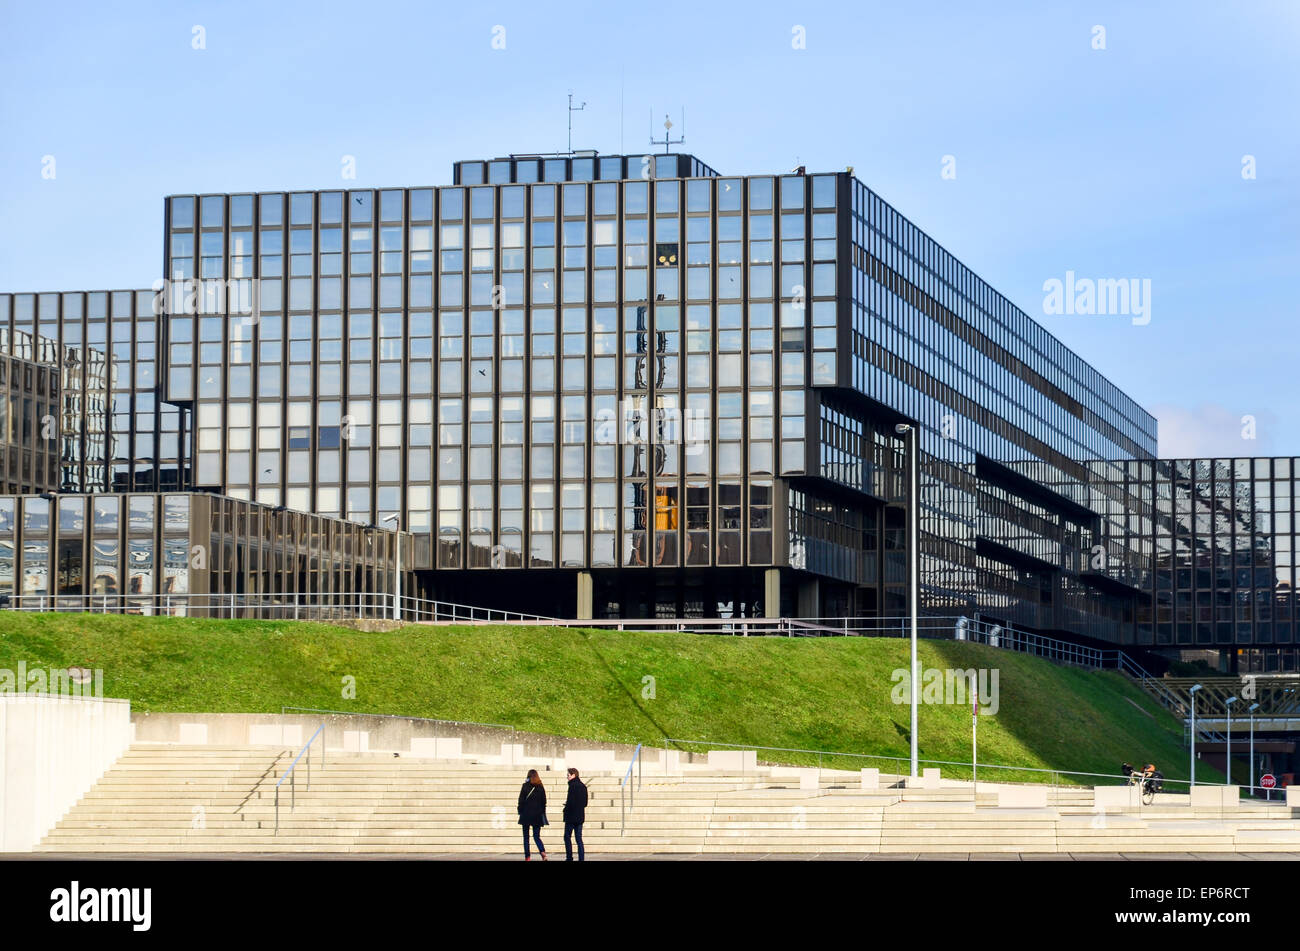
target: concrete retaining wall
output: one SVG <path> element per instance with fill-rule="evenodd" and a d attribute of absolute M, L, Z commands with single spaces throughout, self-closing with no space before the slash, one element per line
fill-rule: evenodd
<path fill-rule="evenodd" d="M 283 714 L 158 713 L 138 712 L 132 715 L 136 742 L 176 743 L 190 745 L 263 745 L 299 750 L 324 723 L 325 748 L 330 751 L 360 752 L 369 751 L 393 752 L 421 758 L 454 759 L 464 757 L 519 766 L 574 765 L 585 775 L 613 771 L 615 761 L 628 763 L 636 746 L 560 737 L 471 724 L 366 714 L 290 712 Z M 644 746 L 641 754 L 645 766 L 663 772 L 663 749 Z"/>
<path fill-rule="evenodd" d="M 30 852 L 41 839 L 120 757 L 132 741 L 129 700 L 13 694 L 0 694 L 0 852 Z"/>
<path fill-rule="evenodd" d="M 940 788 L 941 782 L 941 772 L 939 768 L 923 768 L 920 776 L 913 778 L 910 776 L 906 778 L 906 787 L 911 788 L 934 789 Z"/>
<path fill-rule="evenodd" d="M 757 768 L 757 752 L 752 750 L 710 750 L 707 754 L 707 763 L 710 768 L 725 770 L 733 770 L 743 773 L 754 773 Z"/>
<path fill-rule="evenodd" d="M 1103 786 L 1094 787 L 1094 809 L 1099 812 L 1136 810 L 1140 807 L 1141 803 L 1139 786 L 1131 784 Z"/>
<path fill-rule="evenodd" d="M 1190 800 L 1192 809 L 1205 809 L 1220 810 L 1226 808 L 1237 809 L 1240 803 L 1240 786 L 1197 785 L 1190 788 Z"/>
<path fill-rule="evenodd" d="M 1047 808 L 1047 786 L 999 786 L 997 790 L 997 804 L 999 808 Z"/>

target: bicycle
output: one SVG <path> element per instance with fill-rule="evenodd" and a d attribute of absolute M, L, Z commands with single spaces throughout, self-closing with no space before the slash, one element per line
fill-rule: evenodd
<path fill-rule="evenodd" d="M 1128 781 L 1128 785 L 1141 787 L 1139 794 L 1144 805 L 1150 805 L 1156 801 L 1156 794 L 1165 789 L 1165 774 L 1152 765 L 1146 769 L 1135 769 L 1126 763 L 1120 768 Z"/>
<path fill-rule="evenodd" d="M 1122 769 L 1130 785 L 1140 786 L 1140 795 L 1143 805 L 1149 805 L 1153 804 L 1156 794 L 1163 790 L 1163 773 L 1151 766 L 1148 770 L 1135 770 L 1129 764 L 1123 763 Z"/>

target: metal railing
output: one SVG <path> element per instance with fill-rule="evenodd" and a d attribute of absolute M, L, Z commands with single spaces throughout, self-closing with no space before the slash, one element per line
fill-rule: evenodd
<path fill-rule="evenodd" d="M 640 756 L 643 744 L 638 743 L 627 771 L 620 783 L 620 836 L 625 835 L 626 815 L 628 810 L 635 807 L 635 791 L 640 788 L 642 776 Z M 637 780 L 635 787 L 628 787 L 634 766 L 637 771 Z M 625 803 L 625 793 L 630 792 L 630 806 Z"/>
<path fill-rule="evenodd" d="M 401 622 L 444 624 L 502 624 L 627 631 L 665 631 L 756 636 L 842 636 L 907 637 L 910 633 L 909 618 L 708 618 L 564 619 L 407 596 L 397 599 L 392 593 L 207 593 L 168 592 L 155 594 L 21 595 L 0 601 L 0 608 L 34 611 L 297 620 L 390 619 L 397 600 Z M 1123 651 L 1081 645 L 985 620 L 954 616 L 929 615 L 918 618 L 918 637 L 959 640 L 1028 654 L 1058 663 L 1097 669 L 1116 669 L 1135 679 L 1146 692 L 1181 719 L 1188 716 L 1187 700 L 1144 669 Z"/>
<path fill-rule="evenodd" d="M 955 632 L 953 638 L 1036 656 L 1059 663 L 1090 668 L 1103 668 L 1107 666 L 1105 654 L 1103 650 L 1021 630 L 1016 628 L 983 621 L 970 621 L 960 639 Z"/>
<path fill-rule="evenodd" d="M 464 605 L 452 602 L 410 597 L 404 595 L 401 600 L 402 619 L 420 622 L 473 622 L 496 623 L 547 622 L 555 620 L 543 615 Z"/>
<path fill-rule="evenodd" d="M 1196 730 L 1196 743 L 1216 743 L 1225 741 L 1225 736 L 1217 731 L 1207 727 L 1203 721 L 1198 719 Z M 1183 735 L 1183 745 L 1190 747 L 1192 734 L 1191 718 L 1186 717 L 1182 719 Z"/>
<path fill-rule="evenodd" d="M 257 592 L 223 593 L 162 592 L 156 593 L 46 594 L 0 597 L 0 609 L 43 612 L 186 616 L 225 618 L 257 618 L 286 620 L 393 619 L 394 595 L 383 592 L 340 593 L 322 592 Z M 400 620 L 414 622 L 514 623 L 551 621 L 544 616 L 403 595 L 400 601 Z"/>
<path fill-rule="evenodd" d="M 1253 799 L 1259 798 L 1254 790 L 1262 790 L 1264 794 L 1264 798 L 1266 802 L 1272 802 L 1272 793 L 1277 792 L 1281 794 L 1279 802 L 1286 802 L 1285 786 L 1279 786 L 1267 787 L 1256 785 L 1243 785 L 1239 788 L 1245 791 L 1247 795 Z"/>
<path fill-rule="evenodd" d="M 1177 716 L 1187 718 L 1189 711 L 1186 698 L 1181 696 L 1143 668 L 1123 651 L 1116 650 L 1105 652 L 1107 656 L 1114 655 L 1116 668 L 1136 680 L 1155 699 Z"/>
<path fill-rule="evenodd" d="M 334 742 L 341 753 L 368 752 L 363 746 L 362 735 L 380 737 L 380 742 L 399 734 L 405 743 L 415 739 L 460 739 L 465 746 L 462 752 L 479 756 L 498 756 L 507 746 L 511 754 L 509 765 L 515 765 L 514 755 L 520 741 L 520 731 L 510 724 L 440 719 L 423 717 L 282 705 L 280 716 L 299 716 L 312 722 L 324 717 L 325 735 L 322 742 Z M 390 751 L 392 747 L 384 746 L 383 751 Z M 349 745 L 355 739 L 355 749 Z M 402 732 L 405 726 L 410 732 Z M 350 731 L 356 732 L 350 739 Z"/>
<path fill-rule="evenodd" d="M 391 619 L 397 599 L 401 622 L 488 624 L 496 623 L 626 631 L 664 631 L 761 636 L 813 637 L 834 636 L 905 637 L 911 633 L 908 617 L 839 617 L 787 618 L 783 617 L 566 619 L 403 595 L 399 600 L 390 592 L 254 592 L 218 593 L 164 592 L 158 593 L 44 594 L 0 598 L 0 609 L 34 611 L 294 620 Z M 1155 680 L 1121 651 L 1088 647 L 984 620 L 953 616 L 928 615 L 918 618 L 918 637 L 963 640 L 1030 654 L 1063 663 L 1089 667 L 1115 667 L 1148 680 Z"/>
<path fill-rule="evenodd" d="M 510 622 L 519 626 L 529 626 L 621 631 L 721 634 L 739 636 L 815 636 L 836 635 L 838 631 L 820 628 L 816 625 L 801 619 L 780 618 L 742 617 L 738 618 L 687 618 L 607 619 L 568 619 L 548 618 L 526 619 Z"/>
<path fill-rule="evenodd" d="M 1124 774 L 1010 765 L 983 762 L 918 759 L 918 764 L 943 767 L 954 767 L 961 771 L 990 770 L 1002 770 L 1012 775 L 1020 773 L 1051 777 L 1047 782 L 1055 788 L 1080 790 L 1089 785 L 1127 785 L 1132 780 Z M 815 756 L 817 770 L 837 768 L 825 764 L 836 759 L 859 760 L 878 760 L 904 764 L 904 768 L 893 773 L 902 780 L 909 773 L 910 757 L 883 754 L 868 754 L 834 751 L 760 746 L 752 744 L 737 744 L 694 739 L 690 740 L 665 737 L 663 741 L 666 754 L 672 744 L 684 752 L 693 752 L 682 748 L 687 746 L 795 754 L 806 757 Z M 1064 783 L 1060 777 L 1083 777 L 1113 781 L 1106 783 Z M 1167 785 L 1191 787 L 1190 780 L 1162 777 L 1160 781 Z M 1006 784 L 1027 784 L 1031 781 L 1009 778 L 991 781 Z M 1195 785 L 1226 787 L 1227 782 L 1215 783 L 1199 781 Z M 800 763 L 765 763 L 797 767 Z M 1240 789 L 1263 788 L 1239 786 Z M 1033 780 L 1033 784 L 1041 784 L 1042 780 Z"/>
<path fill-rule="evenodd" d="M 721 748 L 773 753 L 788 753 L 803 757 L 816 757 L 816 769 L 821 770 L 838 768 L 827 763 L 839 759 L 884 761 L 895 764 L 903 764 L 903 768 L 889 774 L 899 777 L 900 783 L 908 776 L 911 761 L 909 757 L 884 754 L 867 754 L 836 751 L 759 746 L 752 744 L 738 744 L 709 741 L 666 738 L 663 743 L 670 745 Z M 973 776 L 976 769 L 1003 770 L 1012 773 L 1042 774 L 1053 778 L 1049 781 L 1053 786 L 1066 785 L 1057 781 L 1060 776 L 1081 776 L 1128 781 L 1121 773 L 1113 774 L 1019 766 L 980 762 L 918 759 L 919 765 L 956 767 L 964 771 L 969 769 Z M 766 765 L 784 765 L 799 767 L 800 763 L 771 763 Z M 1013 778 L 1001 781 L 1009 784 L 1019 782 Z M 1082 784 L 1067 784 L 1075 788 L 1082 788 Z"/>
<path fill-rule="evenodd" d="M 1164 685 L 1180 697 L 1185 705 L 1189 705 L 1193 686 L 1200 686 L 1195 695 L 1198 718 L 1223 712 L 1228 698 L 1239 696 L 1259 703 L 1259 716 L 1300 715 L 1300 675 L 1292 673 L 1243 673 L 1233 676 L 1217 674 L 1194 677 L 1169 677 L 1164 680 Z"/>
<path fill-rule="evenodd" d="M 278 836 L 279 806 L 280 787 L 287 778 L 290 782 L 291 790 L 291 812 L 296 806 L 296 790 L 294 776 L 296 767 L 305 753 L 307 757 L 307 789 L 310 790 L 311 778 L 311 748 L 317 736 L 321 736 L 321 746 L 320 761 L 323 768 L 325 759 L 325 746 L 324 737 L 325 725 L 323 721 L 306 743 L 286 772 L 275 785 L 275 819 L 274 834 Z"/>
<path fill-rule="evenodd" d="M 463 721 L 401 715 L 372 713 L 363 711 L 343 711 L 320 708 L 307 708 L 291 705 L 282 705 L 281 715 L 291 712 L 318 713 L 357 718 L 366 717 L 414 721 L 433 724 L 509 730 L 512 734 L 517 732 L 513 725 L 494 723 L 485 723 L 474 721 Z"/>

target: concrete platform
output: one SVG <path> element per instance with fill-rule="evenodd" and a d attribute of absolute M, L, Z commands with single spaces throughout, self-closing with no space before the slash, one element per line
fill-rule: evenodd
<path fill-rule="evenodd" d="M 1226 856 L 1220 853 L 979 853 L 849 853 L 839 852 L 790 854 L 772 853 L 635 853 L 601 854 L 588 849 L 587 861 L 880 861 L 891 862 L 946 861 L 1223 861 L 1226 857 L 1246 861 L 1300 861 L 1300 852 L 1280 853 L 1236 853 Z M 34 853 L 0 853 L 1 861 L 301 861 L 302 855 L 281 853 L 244 853 L 174 852 L 161 855 L 154 853 L 108 853 L 38 852 Z M 519 861 L 522 854 L 433 853 L 313 853 L 311 859 L 326 861 Z M 552 862 L 563 858 L 563 847 L 557 852 L 550 852 Z"/>

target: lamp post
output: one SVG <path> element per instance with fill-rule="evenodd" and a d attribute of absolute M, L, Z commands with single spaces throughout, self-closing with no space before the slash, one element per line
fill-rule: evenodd
<path fill-rule="evenodd" d="M 1191 687 L 1189 693 L 1191 712 L 1191 748 L 1190 771 L 1190 785 L 1195 786 L 1196 742 L 1196 700 L 1195 693 L 1201 689 L 1203 685 L 1198 683 Z"/>
<path fill-rule="evenodd" d="M 1254 756 L 1254 742 L 1255 712 L 1260 706 L 1260 702 L 1255 702 L 1247 709 L 1250 716 L 1250 742 L 1249 746 L 1250 752 L 1250 793 L 1253 797 L 1253 791 L 1255 787 L 1255 776 L 1256 768 Z"/>
<path fill-rule="evenodd" d="M 1227 715 L 1227 721 L 1226 744 L 1227 748 L 1226 759 L 1226 779 L 1227 785 L 1231 785 L 1231 705 L 1239 699 L 1235 695 L 1225 700 L 1225 708 Z"/>
<path fill-rule="evenodd" d="M 908 453 L 909 457 L 909 487 L 908 491 L 909 531 L 910 619 L 911 623 L 909 692 L 910 696 L 910 776 L 915 779 L 918 775 L 918 709 L 917 705 L 918 673 L 917 645 L 918 627 L 919 573 L 918 529 L 919 517 L 918 472 L 919 467 L 917 429 L 913 424 L 901 423 L 895 426 L 896 433 L 902 436 L 910 436 Z"/>
<path fill-rule="evenodd" d="M 393 619 L 400 622 L 401 576 L 401 542 L 400 519 L 399 513 L 394 513 L 385 517 L 382 522 L 395 522 L 395 575 Z"/>

